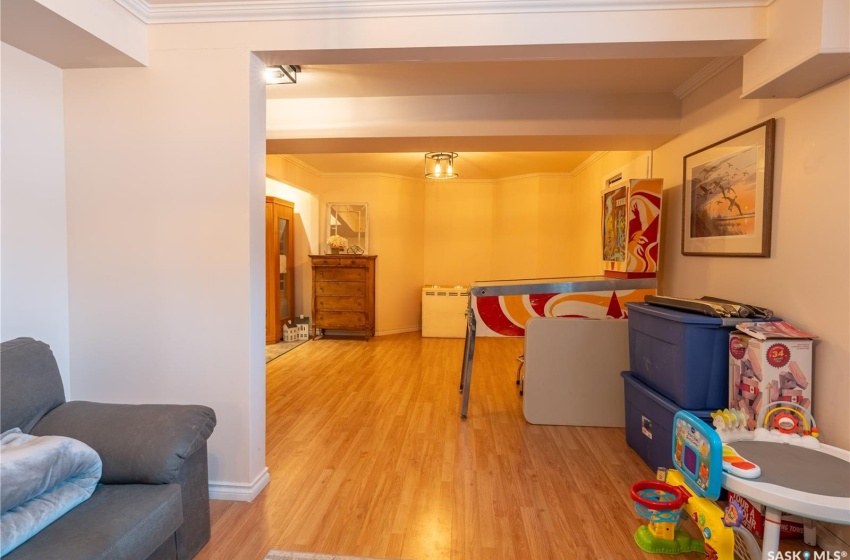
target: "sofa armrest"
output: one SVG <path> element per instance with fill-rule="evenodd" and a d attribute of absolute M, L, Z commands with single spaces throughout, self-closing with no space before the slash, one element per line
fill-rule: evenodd
<path fill-rule="evenodd" d="M 73 401 L 58 406 L 40 420 L 32 430 L 33 435 L 60 435 L 80 440 L 92 447 L 100 456 L 103 463 L 102 483 L 109 484 L 135 483 L 156 484 L 175 482 L 183 462 L 206 443 L 216 423 L 215 412 L 208 407 L 196 405 L 134 405 L 97 403 L 82 401 Z"/>

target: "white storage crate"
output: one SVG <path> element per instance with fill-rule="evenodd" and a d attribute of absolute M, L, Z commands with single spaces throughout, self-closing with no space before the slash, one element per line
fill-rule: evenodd
<path fill-rule="evenodd" d="M 468 288 L 464 286 L 423 286 L 422 295 L 422 337 L 459 338 L 464 338 L 466 331 L 466 313 L 468 302 Z"/>

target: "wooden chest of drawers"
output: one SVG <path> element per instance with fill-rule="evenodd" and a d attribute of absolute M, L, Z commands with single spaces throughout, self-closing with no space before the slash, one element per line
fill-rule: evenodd
<path fill-rule="evenodd" d="M 376 255 L 311 255 L 312 273 L 312 312 L 314 329 L 356 331 L 362 332 L 367 338 L 375 335 L 375 271 Z"/>

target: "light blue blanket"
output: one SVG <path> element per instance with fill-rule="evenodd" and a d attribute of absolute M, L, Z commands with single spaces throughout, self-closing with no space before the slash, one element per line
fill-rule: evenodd
<path fill-rule="evenodd" d="M 101 476 L 102 468 L 101 459 L 93 449 L 78 440 L 59 436 L 48 436 L 38 437 L 23 433 L 17 428 L 0 434 L 0 531 L 0 556 L 6 554 L 36 534 L 45 527 L 91 496 Z"/>

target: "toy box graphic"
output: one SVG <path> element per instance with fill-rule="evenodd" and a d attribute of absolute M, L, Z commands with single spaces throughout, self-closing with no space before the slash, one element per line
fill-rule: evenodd
<path fill-rule="evenodd" d="M 781 423 L 786 416 L 776 417 L 780 423 L 775 426 L 756 426 L 757 418 L 763 407 L 773 402 L 788 402 L 800 405 L 811 411 L 812 382 L 812 349 L 815 336 L 782 322 L 766 322 L 762 323 L 744 323 L 737 326 L 738 330 L 730 333 L 729 352 L 730 389 L 729 407 L 744 410 L 747 415 L 747 430 L 763 427 L 803 435 L 804 428 L 790 415 Z"/>
<path fill-rule="evenodd" d="M 758 538 L 763 538 L 764 534 L 764 515 L 765 507 L 758 504 L 755 504 L 743 497 L 731 491 L 728 494 L 728 499 L 730 503 L 736 503 L 740 507 L 742 518 L 741 526 L 745 528 Z M 780 531 L 780 539 L 799 539 L 803 538 L 804 528 L 804 520 L 800 517 L 783 513 L 781 516 Z"/>

